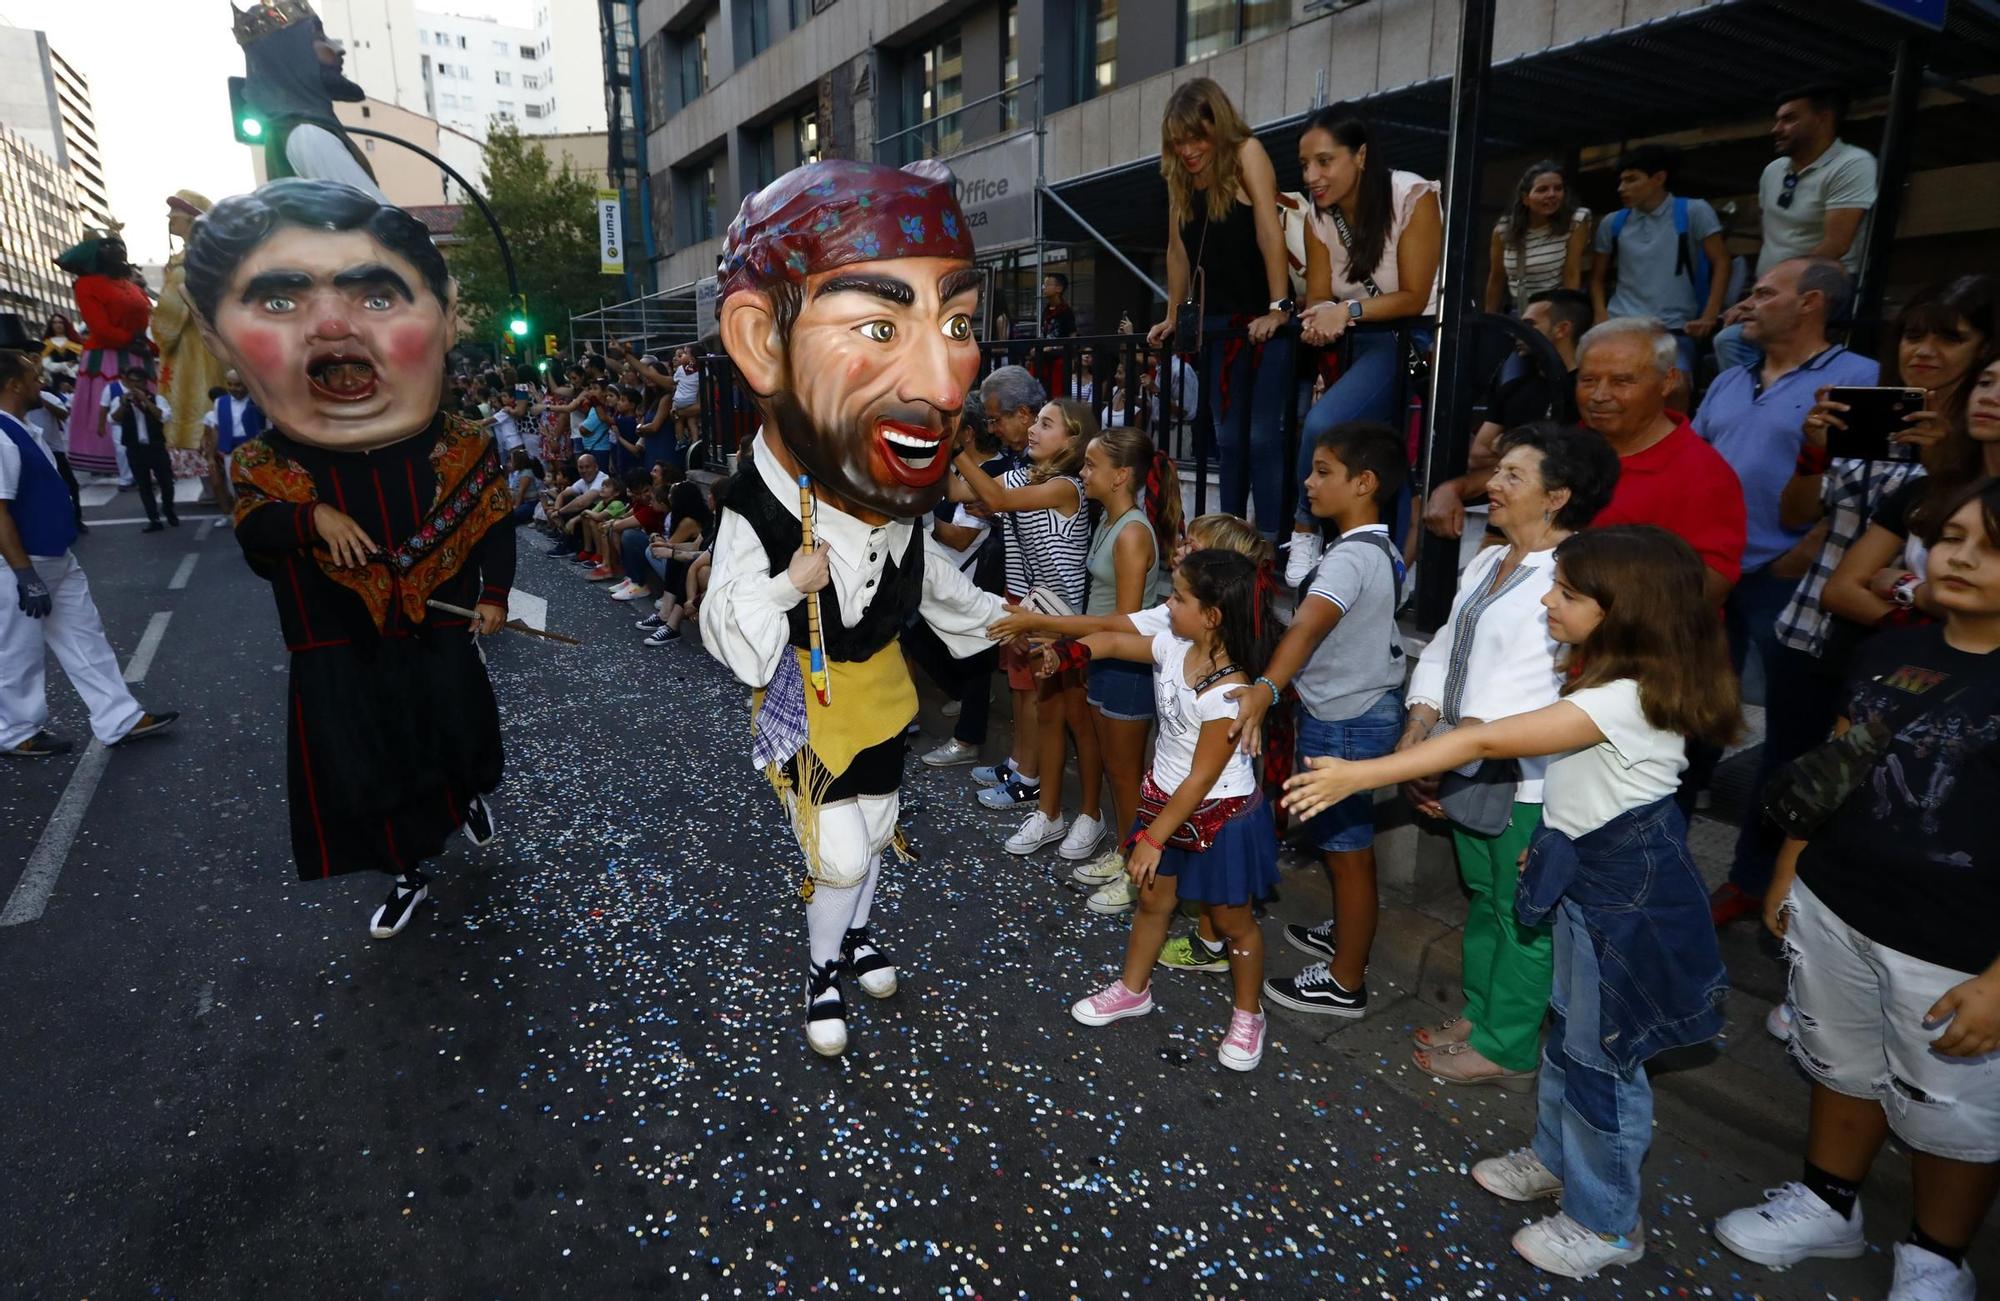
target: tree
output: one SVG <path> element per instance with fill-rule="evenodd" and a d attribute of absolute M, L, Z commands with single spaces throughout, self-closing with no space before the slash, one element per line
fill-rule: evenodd
<path fill-rule="evenodd" d="M 597 309 L 601 299 L 623 297 L 622 277 L 600 275 L 595 220 L 595 185 L 565 163 L 555 168 L 542 145 L 510 126 L 494 125 L 484 146 L 485 195 L 507 238 L 528 308 L 530 352 L 537 351 L 544 332 L 565 333 L 570 315 Z M 458 227 L 463 242 L 447 251 L 460 287 L 461 310 L 474 336 L 484 342 L 501 336 L 513 311 L 506 274 L 493 233 L 474 205 L 468 204 Z"/>

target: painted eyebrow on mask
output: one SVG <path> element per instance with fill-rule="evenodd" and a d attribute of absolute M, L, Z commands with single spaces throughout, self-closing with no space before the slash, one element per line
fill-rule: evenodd
<path fill-rule="evenodd" d="M 337 289 L 364 288 L 376 288 L 391 291 L 407 302 L 414 302 L 414 296 L 406 280 L 390 267 L 379 263 L 369 263 L 343 270 L 334 276 L 333 284 Z"/>
<path fill-rule="evenodd" d="M 965 292 L 978 290 L 983 286 L 984 278 L 981 272 L 973 268 L 962 268 L 947 274 L 940 279 L 938 286 L 940 300 L 947 302 Z"/>
<path fill-rule="evenodd" d="M 915 300 L 915 292 L 907 282 L 894 277 L 879 275 L 834 276 L 822 284 L 813 295 L 815 301 L 831 294 L 847 292 L 864 294 L 882 299 L 899 306 L 911 307 Z"/>
<path fill-rule="evenodd" d="M 292 270 L 272 270 L 257 274 L 247 283 L 241 296 L 241 301 L 246 304 L 271 295 L 310 289 L 314 283 L 311 275 L 302 271 Z"/>

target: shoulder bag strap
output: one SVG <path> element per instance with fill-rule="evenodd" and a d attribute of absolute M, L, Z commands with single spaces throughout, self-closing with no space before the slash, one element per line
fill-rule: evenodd
<path fill-rule="evenodd" d="M 1336 204 L 1331 211 L 1331 217 L 1344 250 L 1349 254 L 1350 262 L 1348 270 L 1351 279 L 1354 274 L 1351 258 L 1353 245 L 1351 231 L 1340 208 Z M 1382 296 L 1383 292 L 1370 273 L 1365 272 L 1359 275 L 1358 279 L 1371 297 Z"/>

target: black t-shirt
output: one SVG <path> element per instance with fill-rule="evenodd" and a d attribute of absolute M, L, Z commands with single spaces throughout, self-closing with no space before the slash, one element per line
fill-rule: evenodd
<path fill-rule="evenodd" d="M 1060 307 L 1045 305 L 1043 311 L 1043 335 L 1048 338 L 1066 338 L 1075 337 L 1077 332 L 1077 323 L 1075 310 L 1065 302 Z"/>
<path fill-rule="evenodd" d="M 1495 373 L 1485 398 L 1486 420 L 1499 424 L 1504 431 L 1538 421 L 1552 419 L 1563 424 L 1575 424 L 1577 420 L 1575 372 L 1570 372 L 1561 393 L 1555 395 L 1553 407 L 1547 385 L 1538 369 L 1529 365 L 1512 379 L 1503 379 L 1507 367 L 1503 364 Z"/>
<path fill-rule="evenodd" d="M 1907 539 L 1912 533 L 1908 517 L 1924 500 L 1933 485 L 1927 476 L 1920 474 L 1906 480 L 1882 499 L 1870 522 Z"/>
<path fill-rule="evenodd" d="M 1856 654 L 1850 699 L 1843 715 L 1855 726 L 1884 717 L 1906 719 L 1863 783 L 1809 843 L 1800 861 L 1799 878 L 1843 921 L 1876 942 L 1917 958 L 1969 974 L 1981 972 L 2000 957 L 2000 834 L 1996 834 L 1993 811 L 2000 802 L 2000 653 L 1974 654 L 1952 648 L 1940 625 L 1886 630 L 1867 641 Z M 1944 696 L 1963 684 L 1966 689 L 1947 701 Z"/>

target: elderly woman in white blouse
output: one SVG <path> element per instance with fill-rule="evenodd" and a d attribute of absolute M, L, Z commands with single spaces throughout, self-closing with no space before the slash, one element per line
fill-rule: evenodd
<path fill-rule="evenodd" d="M 1556 643 L 1549 635 L 1542 599 L 1554 582 L 1554 548 L 1608 504 L 1618 476 L 1618 459 L 1599 435 L 1581 428 L 1536 424 L 1509 431 L 1500 439 L 1501 460 L 1488 490 L 1491 526 L 1505 536 L 1505 545 L 1488 546 L 1467 566 L 1449 618 L 1423 653 L 1406 694 L 1408 718 L 1399 750 L 1425 739 L 1443 720 L 1453 725 L 1529 712 L 1556 702 L 1560 685 Z M 1513 912 L 1519 861 L 1540 821 L 1544 759 L 1529 759 L 1512 768 L 1482 768 L 1463 792 L 1444 792 L 1457 814 L 1478 825 L 1451 824 L 1457 862 L 1472 901 L 1463 932 L 1464 1012 L 1443 1024 L 1417 1030 L 1414 1059 L 1419 1068 L 1450 1083 L 1530 1088 L 1536 1075 L 1539 1032 L 1552 984 L 1552 950 L 1549 930 L 1520 923 Z M 1448 819 L 1437 781 L 1403 788 L 1420 815 Z"/>

